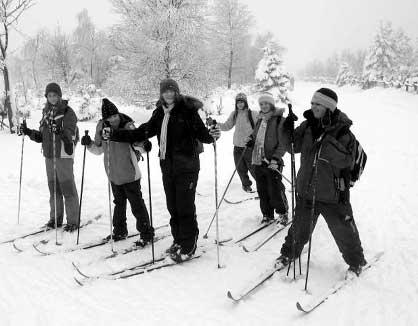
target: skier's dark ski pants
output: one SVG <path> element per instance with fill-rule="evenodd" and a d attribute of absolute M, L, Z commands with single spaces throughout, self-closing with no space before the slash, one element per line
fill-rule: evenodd
<path fill-rule="evenodd" d="M 283 214 L 287 213 L 288 209 L 288 205 L 287 200 L 285 193 L 285 188 L 282 182 L 282 178 L 280 174 L 270 169 L 266 166 L 262 165 L 256 165 L 255 168 L 255 174 L 256 178 L 257 190 L 260 200 L 260 208 L 263 216 L 274 218 L 274 209 L 279 214 Z"/>
<path fill-rule="evenodd" d="M 119 185 L 111 183 L 112 192 L 114 197 L 114 203 L 115 205 L 113 217 L 113 234 L 122 235 L 128 233 L 126 219 L 127 199 L 129 202 L 131 207 L 132 213 L 136 219 L 136 228 L 140 233 L 142 239 L 149 240 L 153 237 L 153 231 L 150 226 L 149 215 L 142 196 L 140 180 L 136 180 L 136 181 Z"/>
<path fill-rule="evenodd" d="M 334 204 L 319 202 L 315 202 L 315 213 L 313 217 L 313 230 L 320 214 L 323 216 L 341 253 L 346 263 L 351 266 L 359 266 L 364 260 L 363 250 L 361 244 L 357 228 L 353 218 L 352 210 L 350 202 L 345 204 L 341 203 Z M 305 244 L 309 241 L 311 217 L 311 212 L 312 202 L 308 202 L 298 199 L 296 204 L 295 213 L 295 220 L 290 229 L 281 250 L 282 255 L 292 258 L 292 240 L 293 230 L 296 229 L 295 255 L 297 258 L 300 254 Z"/>
<path fill-rule="evenodd" d="M 243 187 L 252 185 L 252 181 L 250 179 L 248 175 L 249 171 L 254 179 L 255 179 L 254 165 L 252 165 L 252 148 L 248 148 L 245 153 L 244 156 L 240 162 L 239 161 L 245 148 L 246 147 L 239 147 L 235 146 L 233 152 L 234 160 L 238 175 L 239 175 Z"/>
<path fill-rule="evenodd" d="M 198 172 L 194 172 L 190 173 L 185 173 L 177 174 L 163 173 L 163 183 L 166 196 L 166 201 L 168 210 L 171 216 L 170 222 L 172 235 L 175 243 L 179 244 L 184 252 L 192 252 L 195 250 L 199 232 L 196 214 L 195 199 L 196 187 L 198 179 Z"/>

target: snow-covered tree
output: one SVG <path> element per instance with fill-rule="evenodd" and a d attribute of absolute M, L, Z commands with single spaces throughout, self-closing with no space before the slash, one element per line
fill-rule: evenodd
<path fill-rule="evenodd" d="M 268 44 L 264 49 L 264 54 L 258 65 L 255 76 L 258 86 L 261 91 L 269 91 L 276 95 L 277 99 L 281 101 L 282 103 L 286 103 L 290 76 L 285 70 L 283 63 L 283 61 L 280 57 Z"/>
<path fill-rule="evenodd" d="M 340 65 L 340 68 L 336 78 L 335 82 L 338 86 L 342 86 L 346 85 L 351 84 L 354 77 L 353 74 L 352 70 L 348 63 L 344 62 Z"/>
<path fill-rule="evenodd" d="M 378 29 L 377 33 L 374 38 L 374 41 L 367 54 L 364 65 L 363 78 L 366 86 L 377 81 L 383 81 L 383 79 L 390 79 L 396 70 L 398 63 L 398 50 L 396 42 L 396 35 L 390 22 L 381 22 Z"/>
<path fill-rule="evenodd" d="M 233 81 L 236 76 L 242 72 L 248 70 L 248 57 L 250 54 L 251 45 L 250 28 L 254 25 L 254 20 L 247 6 L 241 3 L 237 0 L 215 0 L 212 7 L 212 16 L 209 24 L 211 47 L 211 53 L 214 59 L 220 74 L 224 76 L 223 80 L 226 80 L 228 89 L 230 89 Z"/>

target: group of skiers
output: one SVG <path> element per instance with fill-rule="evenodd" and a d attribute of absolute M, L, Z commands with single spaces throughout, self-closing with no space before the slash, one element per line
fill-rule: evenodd
<path fill-rule="evenodd" d="M 159 147 L 159 158 L 173 241 L 167 252 L 174 261 L 181 262 L 191 258 L 195 254 L 199 232 L 195 203 L 196 189 L 200 167 L 199 154 L 203 150 L 202 143 L 213 143 L 219 139 L 221 132 L 235 128 L 233 139 L 235 164 L 245 192 L 253 192 L 252 185 L 248 172 L 255 178 L 263 222 L 271 222 L 276 211 L 278 223 L 287 224 L 289 208 L 282 179 L 283 158 L 292 145 L 295 153 L 300 153 L 300 166 L 296 182 L 296 205 L 294 218 L 277 262 L 286 265 L 299 256 L 313 231 L 319 214 L 323 215 L 342 255 L 352 272 L 359 275 L 366 262 L 353 216 L 349 194 L 349 182 L 345 172 L 352 166 L 354 158 L 353 144 L 355 139 L 349 129 L 352 123 L 346 115 L 337 108 L 338 97 L 335 92 L 324 87 L 314 93 L 310 109 L 304 112 L 304 121 L 294 130 L 294 122 L 298 118 L 293 114 L 283 117 L 284 110 L 276 108 L 273 96 L 263 92 L 258 99 L 260 111 L 250 110 L 246 95 L 242 93 L 236 94 L 235 109 L 224 123 L 218 123 L 212 119 L 207 119 L 208 129 L 197 112 L 203 108 L 203 103 L 195 98 L 181 94 L 177 81 L 166 79 L 160 82 L 160 97 L 150 119 L 136 129 L 131 118 L 119 112 L 116 106 L 106 98 L 102 102 L 102 119 L 97 123 L 94 139 L 85 134 L 80 142 L 96 155 L 104 154 L 104 164 L 114 197 L 113 232 L 108 238 L 117 241 L 127 238 L 126 207 L 129 200 L 140 236 L 136 244 L 143 247 L 152 241 L 154 232 L 141 192 L 141 174 L 137 163 L 142 153 L 151 151 L 152 145 L 149 139 L 157 135 Z M 46 86 L 45 95 L 47 99 L 38 131 L 29 129 L 23 121 L 20 131 L 36 142 L 41 142 L 45 158 L 50 194 L 50 218 L 46 227 L 53 228 L 62 226 L 65 204 L 67 223 L 63 230 L 71 232 L 77 229 L 79 203 L 73 175 L 74 147 L 78 140 L 77 118 L 74 112 L 63 99 L 59 85 L 52 83 Z"/>

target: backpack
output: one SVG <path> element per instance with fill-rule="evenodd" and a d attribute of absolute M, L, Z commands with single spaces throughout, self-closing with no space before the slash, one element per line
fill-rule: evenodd
<path fill-rule="evenodd" d="M 364 170 L 367 160 L 367 155 L 360 143 L 352 133 L 352 135 L 354 138 L 354 148 L 353 146 L 354 154 L 354 160 L 352 165 L 350 168 L 350 187 L 354 186 L 355 182 L 359 180 Z"/>
<path fill-rule="evenodd" d="M 360 143 L 355 136 L 350 130 L 344 130 L 337 136 L 337 140 L 341 136 L 345 134 L 346 131 L 353 139 L 352 150 L 354 154 L 354 159 L 352 164 L 349 168 L 342 170 L 342 177 L 347 181 L 346 184 L 349 184 L 350 187 L 353 187 L 360 178 L 364 170 L 367 160 L 367 155 Z"/>

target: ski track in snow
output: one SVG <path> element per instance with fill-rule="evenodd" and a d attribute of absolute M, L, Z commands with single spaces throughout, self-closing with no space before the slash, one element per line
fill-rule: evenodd
<path fill-rule="evenodd" d="M 86 251 L 42 257 L 31 248 L 32 242 L 45 238 L 54 240 L 55 234 L 17 241 L 27 250 L 18 254 L 10 244 L 0 245 L 0 325 L 132 325 L 136 323 L 151 325 L 316 325 L 417 325 L 418 283 L 417 279 L 418 259 L 416 236 L 418 203 L 417 196 L 418 137 L 413 132 L 418 120 L 418 97 L 398 90 L 376 89 L 366 91 L 345 87 L 336 90 L 340 98 L 339 107 L 354 121 L 353 130 L 368 154 L 366 171 L 351 193 L 355 217 L 367 258 L 382 250 L 386 251 L 381 260 L 360 278 L 307 316 L 296 311 L 295 302 L 304 297 L 304 274 L 295 281 L 282 272 L 275 275 L 243 302 L 235 304 L 226 298 L 227 290 L 239 289 L 248 280 L 262 272 L 279 253 L 286 230 L 255 253 L 244 253 L 240 246 L 221 246 L 221 262 L 226 268 L 217 269 L 214 225 L 207 240 L 200 239 L 200 244 L 208 246 L 207 253 L 200 258 L 185 264 L 122 280 L 113 281 L 99 280 L 80 288 L 73 280 L 74 272 L 70 262 L 78 261 L 85 271 L 92 274 L 113 270 L 150 258 L 150 250 L 139 251 L 97 264 L 86 265 L 89 261 L 110 253 L 109 245 Z M 0 241 L 31 230 L 45 223 L 49 217 L 48 193 L 44 163 L 39 145 L 26 139 L 22 191 L 21 224 L 16 226 L 21 138 L 1 132 L 0 141 L 2 153 L 0 183 L 1 230 Z M 109 234 L 109 219 L 107 209 L 107 182 L 101 157 L 87 153 L 82 213 L 82 219 L 91 218 L 100 213 L 104 216 L 96 223 L 80 231 L 81 244 Z M 324 221 L 320 218 L 313 236 L 309 289 L 310 293 L 320 293 L 344 276 L 347 267 L 341 257 Z M 237 237 L 256 226 L 261 218 L 258 201 L 248 201 L 238 205 L 222 204 L 219 214 L 221 238 Z M 214 212 L 213 146 L 205 145 L 205 151 L 201 156 L 201 171 L 197 191 L 205 196 L 196 196 L 200 235 L 203 235 Z M 168 219 L 157 154 L 157 144 L 153 139 L 153 150 L 150 155 L 154 225 L 166 224 Z M 219 196 L 221 196 L 234 168 L 232 154 L 232 132 L 223 133 L 218 145 Z M 295 100 L 294 111 L 300 118 L 309 105 L 313 91 L 323 85 L 300 82 L 292 95 Z M 246 198 L 236 175 L 226 197 L 232 200 Z M 78 145 L 74 169 L 77 186 L 81 185 L 82 147 Z M 224 121 L 233 107 L 234 91 L 223 97 L 225 113 L 216 120 Z M 148 205 L 147 169 L 145 161 L 140 163 L 144 199 Z M 170 245 L 171 239 L 167 238 L 156 243 L 156 255 Z M 94 135 L 95 123 L 79 123 L 80 135 L 87 129 Z M 36 111 L 28 122 L 29 127 L 36 128 L 40 112 Z M 268 229 L 244 243 L 249 246 L 269 233 Z M 134 220 L 128 206 L 128 228 L 135 233 Z M 290 177 L 290 157 L 286 156 L 285 174 Z M 75 236 L 65 235 L 66 242 L 75 243 Z M 134 114 L 144 119 L 150 112 Z M 251 95 L 249 103 L 256 103 L 257 98 Z M 303 273 L 306 265 L 306 254 L 302 261 Z"/>

